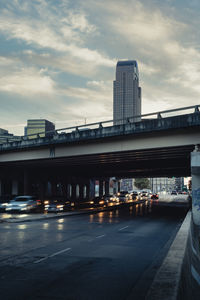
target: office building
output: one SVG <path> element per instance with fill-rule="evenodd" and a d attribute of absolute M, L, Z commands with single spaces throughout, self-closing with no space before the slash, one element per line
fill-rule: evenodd
<path fill-rule="evenodd" d="M 134 118 L 136 116 L 141 115 L 141 89 L 139 86 L 139 74 L 137 62 L 133 60 L 127 61 L 118 61 L 116 68 L 116 79 L 113 83 L 113 115 L 114 125 L 122 124 L 127 122 L 127 118 L 130 118 L 130 121 L 140 121 L 141 119 L 140 117 Z"/>
<path fill-rule="evenodd" d="M 161 177 L 163 178 L 151 178 L 150 180 L 151 190 L 156 193 L 159 193 L 164 191 L 169 193 L 173 190 L 177 188 L 174 187 L 176 187 L 175 182 L 175 178 Z"/>
<path fill-rule="evenodd" d="M 29 139 L 40 137 L 44 137 L 52 134 L 52 133 L 55 129 L 55 125 L 51 122 L 47 120 L 43 119 L 30 119 L 32 120 L 27 120 L 27 125 L 24 129 L 24 133 L 26 137 L 27 135 Z"/>
<path fill-rule="evenodd" d="M 4 143 L 16 141 L 20 140 L 20 137 L 19 136 L 15 136 L 12 134 L 8 133 L 8 131 L 4 129 L 0 128 L 0 144 L 4 144 Z"/>

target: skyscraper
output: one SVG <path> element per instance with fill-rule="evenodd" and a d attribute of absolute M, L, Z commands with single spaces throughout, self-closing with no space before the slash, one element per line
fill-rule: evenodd
<path fill-rule="evenodd" d="M 126 122 L 127 118 L 131 118 L 132 121 L 140 121 L 140 118 L 132 118 L 136 116 L 141 115 L 141 89 L 139 86 L 139 74 L 137 62 L 133 60 L 129 60 L 127 61 L 118 61 L 116 68 L 116 79 L 113 83 L 113 115 L 114 125 L 122 124 Z M 122 121 L 117 121 L 120 120 Z"/>

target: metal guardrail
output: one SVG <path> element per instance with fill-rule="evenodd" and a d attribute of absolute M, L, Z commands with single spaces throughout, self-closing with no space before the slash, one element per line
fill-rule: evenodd
<path fill-rule="evenodd" d="M 161 111 L 139 115 L 138 115 L 124 119 L 112 120 L 108 120 L 104 121 L 85 124 L 84 124 L 62 128 L 44 132 L 34 133 L 29 135 L 18 137 L 20 138 L 14 141 L 8 141 L 5 143 L 14 143 L 18 141 L 28 140 L 39 139 L 47 137 L 52 137 L 56 135 L 66 134 L 66 132 L 70 133 L 74 132 L 78 132 L 84 130 L 90 130 L 96 128 L 102 128 L 107 126 L 108 125 L 113 124 L 110 126 L 116 126 L 124 124 L 132 123 L 136 123 L 144 121 L 146 117 L 156 117 L 158 119 L 162 118 L 167 117 L 166 114 L 171 114 L 175 112 L 182 112 L 188 110 L 193 110 L 193 113 L 199 113 L 200 104 L 197 105 L 184 107 L 173 109 Z M 156 118 L 151 118 L 154 119 Z M 95 128 L 90 128 L 93 127 Z"/>

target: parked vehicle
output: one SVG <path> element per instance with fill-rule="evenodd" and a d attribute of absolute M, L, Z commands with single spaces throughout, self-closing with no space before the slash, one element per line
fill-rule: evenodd
<path fill-rule="evenodd" d="M 41 204 L 42 206 L 41 200 L 39 200 L 34 196 L 24 195 L 26 196 L 16 196 L 14 199 L 10 201 L 6 207 L 5 211 L 8 212 L 13 212 L 11 211 L 20 212 L 26 212 L 37 211 L 41 209 Z"/>

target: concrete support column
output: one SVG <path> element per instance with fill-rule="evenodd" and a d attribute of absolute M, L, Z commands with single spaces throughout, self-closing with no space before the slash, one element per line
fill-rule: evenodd
<path fill-rule="evenodd" d="M 56 181 L 52 180 L 51 183 L 51 195 L 52 197 L 56 197 L 57 191 L 57 185 Z"/>
<path fill-rule="evenodd" d="M 105 195 L 109 195 L 109 191 L 110 179 L 109 178 L 105 180 Z"/>
<path fill-rule="evenodd" d="M 13 180 L 12 183 L 12 197 L 14 195 L 18 195 L 18 181 L 17 180 Z"/>
<path fill-rule="evenodd" d="M 89 200 L 92 200 L 95 196 L 95 179 L 91 179 L 89 182 L 89 192 L 88 190 L 89 194 Z"/>
<path fill-rule="evenodd" d="M 88 201 L 90 198 L 90 183 L 87 183 L 86 186 L 86 200 Z"/>
<path fill-rule="evenodd" d="M 101 180 L 103 179 L 99 180 L 99 197 L 102 197 L 103 195 L 103 180 Z"/>
<path fill-rule="evenodd" d="M 72 186 L 72 200 L 74 201 L 78 200 L 76 198 L 76 183 L 73 183 Z"/>
<path fill-rule="evenodd" d="M 117 194 L 118 190 L 118 187 L 117 180 L 113 180 L 113 194 Z"/>
<path fill-rule="evenodd" d="M 42 202 L 43 202 L 45 198 L 45 182 L 40 182 L 39 185 L 39 194 L 40 192 L 39 197 Z"/>
<path fill-rule="evenodd" d="M 83 194 L 84 184 L 79 184 L 79 197 L 80 201 L 82 201 L 83 203 L 84 197 L 83 199 Z"/>
<path fill-rule="evenodd" d="M 117 193 L 120 192 L 120 182 L 117 178 L 116 183 L 116 189 Z"/>
<path fill-rule="evenodd" d="M 198 151 L 193 151 L 191 154 L 191 166 L 192 184 L 192 213 L 194 224 L 200 226 L 200 152 Z"/>
<path fill-rule="evenodd" d="M 30 178 L 28 170 L 24 170 L 24 190 L 23 194 L 25 195 L 29 195 L 30 193 L 30 180 L 29 176 Z"/>

